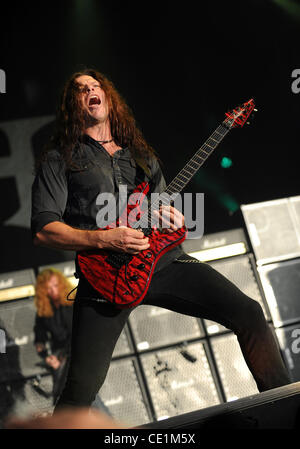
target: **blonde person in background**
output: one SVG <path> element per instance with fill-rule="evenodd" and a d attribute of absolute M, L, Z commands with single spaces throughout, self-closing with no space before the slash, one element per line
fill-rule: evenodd
<path fill-rule="evenodd" d="M 37 310 L 35 320 L 34 331 L 35 337 L 34 341 L 38 354 L 42 358 L 52 374 L 53 378 L 53 403 L 55 403 L 64 385 L 65 378 L 67 373 L 67 362 L 69 355 L 71 340 L 73 308 L 73 301 L 66 299 L 73 287 L 67 278 L 59 271 L 53 268 L 48 268 L 39 273 L 37 277 L 36 288 L 35 305 Z M 73 298 L 71 293 L 70 298 Z"/>
<path fill-rule="evenodd" d="M 72 284 L 60 271 L 53 268 L 48 268 L 40 272 L 37 277 L 36 286 L 35 305 L 37 310 L 35 320 L 34 331 L 35 337 L 34 342 L 37 351 L 39 355 L 44 361 L 53 376 L 53 404 L 55 404 L 64 386 L 68 370 L 69 364 L 72 330 L 73 308 L 73 299 L 75 295 Z M 108 414 L 110 413 L 98 396 L 91 407 L 99 409 Z"/>

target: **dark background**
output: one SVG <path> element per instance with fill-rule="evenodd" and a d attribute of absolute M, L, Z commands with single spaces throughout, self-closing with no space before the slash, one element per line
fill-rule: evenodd
<path fill-rule="evenodd" d="M 0 94 L 0 122 L 55 114 L 59 94 L 66 79 L 75 71 L 84 67 L 96 68 L 108 76 L 128 102 L 146 138 L 159 153 L 168 183 L 225 117 L 224 112 L 254 97 L 258 111 L 251 126 L 232 130 L 188 186 L 186 192 L 205 192 L 205 234 L 244 226 L 239 205 L 291 196 L 299 194 L 298 166 L 300 94 L 292 93 L 292 71 L 300 67 L 299 47 L 300 3 L 294 0 L 255 0 L 191 2 L 124 2 L 85 0 L 54 2 L 11 2 L 1 15 L 1 41 L 0 68 L 5 70 L 7 79 L 6 94 Z M 30 258 L 28 254 L 31 250 L 29 223 L 24 223 L 23 238 L 14 239 L 15 228 L 4 232 L 7 258 L 0 263 L 0 271 L 23 268 L 32 264 L 46 262 L 47 257 Z M 1 185 L 1 211 L 14 211 L 18 200 L 3 179 Z M 11 258 L 7 252 L 14 252 L 16 246 L 24 245 L 27 255 L 23 258 Z M 0 141 L 0 157 L 9 155 L 9 148 L 2 134 Z M 223 156 L 231 157 L 233 165 L 226 170 L 219 165 Z M 8 216 L 5 212 L 1 214 L 3 231 Z"/>

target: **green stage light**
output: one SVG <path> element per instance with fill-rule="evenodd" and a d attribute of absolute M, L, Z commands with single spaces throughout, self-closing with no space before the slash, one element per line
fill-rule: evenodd
<path fill-rule="evenodd" d="M 221 204 L 230 212 L 232 213 L 236 212 L 239 208 L 239 204 L 230 194 L 226 193 L 221 193 L 223 194 L 220 194 L 218 199 Z"/>
<path fill-rule="evenodd" d="M 224 156 L 221 161 L 221 165 L 223 168 L 227 168 L 231 167 L 233 163 L 231 159 L 225 156 Z"/>
<path fill-rule="evenodd" d="M 210 174 L 208 170 L 201 170 L 200 173 L 196 174 L 194 181 L 197 186 L 198 192 L 200 188 L 206 193 L 214 197 L 217 202 L 231 214 L 235 212 L 240 208 L 239 203 L 237 199 L 232 195 L 227 186 L 225 182 L 220 179 L 220 177 L 216 177 L 214 174 Z"/>

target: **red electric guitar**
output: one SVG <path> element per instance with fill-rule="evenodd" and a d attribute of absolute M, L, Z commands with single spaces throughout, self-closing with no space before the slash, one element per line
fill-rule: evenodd
<path fill-rule="evenodd" d="M 136 200 L 133 204 L 128 204 L 125 210 L 127 221 L 127 226 L 136 229 L 142 229 L 145 235 L 149 237 L 150 248 L 140 252 L 136 255 L 104 250 L 93 250 L 78 252 L 77 260 L 80 271 L 93 288 L 98 291 L 100 297 L 114 304 L 119 308 L 129 308 L 138 305 L 143 299 L 147 293 L 156 264 L 162 255 L 185 240 L 187 231 L 185 226 L 170 234 L 162 233 L 159 229 L 148 224 L 152 216 L 152 212 L 158 208 L 158 204 L 151 204 L 146 211 L 141 212 L 143 200 L 149 191 L 149 184 L 145 182 L 136 187 L 134 191 Z M 226 135 L 231 128 L 243 126 L 254 109 L 254 102 L 252 98 L 241 106 L 226 114 L 226 118 L 211 135 L 179 173 L 171 182 L 160 196 L 160 202 L 163 203 L 164 195 L 169 199 L 169 195 L 177 196 L 187 184 Z M 124 221 L 124 213 L 115 223 L 105 229 L 120 226 Z"/>

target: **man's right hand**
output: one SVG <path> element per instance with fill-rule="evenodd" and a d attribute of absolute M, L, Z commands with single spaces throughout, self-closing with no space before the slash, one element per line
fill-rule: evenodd
<path fill-rule="evenodd" d="M 56 249 L 60 249 L 77 251 L 99 249 L 103 249 L 136 254 L 141 251 L 149 248 L 149 239 L 145 237 L 142 231 L 126 227 L 120 227 L 104 230 L 85 230 L 73 228 L 65 223 L 55 221 L 47 224 L 35 235 L 34 242 L 36 245 L 50 247 Z"/>
<path fill-rule="evenodd" d="M 125 227 L 120 227 L 116 228 L 103 231 L 94 231 L 95 235 L 95 240 L 99 239 L 98 247 L 104 249 L 134 254 L 138 254 L 140 251 L 148 249 L 150 246 L 149 242 L 149 238 L 144 236 L 143 232 L 131 228 Z"/>

